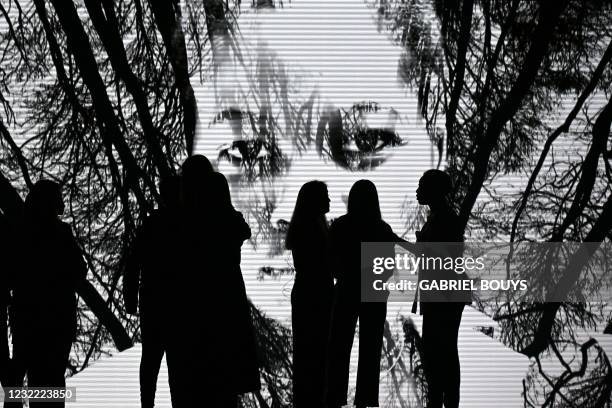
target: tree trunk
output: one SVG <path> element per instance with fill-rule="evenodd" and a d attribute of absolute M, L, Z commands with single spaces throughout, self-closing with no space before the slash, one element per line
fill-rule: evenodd
<path fill-rule="evenodd" d="M 138 78 L 131 69 L 118 28 L 113 1 L 103 0 L 104 13 L 99 0 L 84 0 L 94 26 L 101 39 L 116 75 L 125 83 L 126 88 L 133 98 L 142 128 L 145 141 L 161 176 L 165 177 L 170 175 L 171 170 L 161 148 L 161 135 L 154 126 L 152 117 L 148 106 L 147 97 Z"/>
<path fill-rule="evenodd" d="M 85 84 L 90 92 L 96 114 L 100 122 L 100 134 L 105 142 L 113 145 L 118 153 L 123 167 L 126 171 L 126 184 L 134 193 L 140 207 L 145 209 L 150 207 L 139 184 L 139 179 L 142 179 L 152 192 L 156 193 L 156 188 L 153 182 L 142 170 L 138 165 L 121 131 L 118 121 L 102 80 L 98 71 L 98 67 L 90 45 L 89 41 L 73 3 L 59 0 L 52 0 L 59 21 L 66 36 L 68 47 L 74 57 Z"/>
<path fill-rule="evenodd" d="M 183 123 L 187 153 L 190 156 L 193 152 L 193 147 L 195 136 L 195 132 L 197 117 L 197 104 L 192 86 L 190 82 L 188 67 L 187 54 L 184 35 L 181 25 L 180 14 L 180 6 L 178 2 L 167 0 L 150 0 L 150 4 L 158 29 L 162 36 L 174 73 L 177 88 L 179 88 L 181 104 L 183 109 Z"/>
<path fill-rule="evenodd" d="M 456 116 L 460 98 L 463 89 L 466 64 L 466 59 L 468 47 L 471 36 L 471 28 L 473 9 L 473 0 L 464 0 L 462 6 L 461 25 L 458 40 L 456 68 L 451 78 L 452 88 L 450 96 L 450 100 L 446 114 L 447 146 L 447 154 L 454 152 L 454 131 L 457 120 Z"/>

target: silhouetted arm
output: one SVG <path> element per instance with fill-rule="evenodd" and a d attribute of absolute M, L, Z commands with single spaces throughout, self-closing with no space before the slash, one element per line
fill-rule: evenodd
<path fill-rule="evenodd" d="M 382 233 L 380 237 L 382 242 L 387 242 L 388 246 L 385 250 L 385 256 L 391 257 L 395 257 L 395 245 L 400 241 L 402 242 L 398 245 L 401 245 L 401 243 L 407 244 L 412 246 L 412 244 L 404 240 L 395 234 L 392 229 L 387 223 L 383 223 L 382 229 L 383 227 Z M 389 269 L 385 268 L 383 272 L 379 278 L 386 282 L 392 277 L 395 271 L 395 268 Z"/>
<path fill-rule="evenodd" d="M 399 246 L 417 256 L 422 255 L 425 247 L 429 256 L 449 257 L 448 248 L 439 248 L 434 245 L 427 245 L 435 242 L 442 243 L 458 243 L 451 248 L 457 250 L 456 252 L 463 254 L 463 235 L 451 221 L 445 228 L 441 234 L 437 237 L 435 241 L 416 243 L 412 243 L 400 237 L 393 232 L 388 241 L 394 241 Z"/>
<path fill-rule="evenodd" d="M 66 236 L 67 248 L 68 252 L 67 256 L 69 264 L 69 271 L 72 275 L 71 277 L 76 284 L 80 281 L 85 279 L 87 275 L 87 265 L 83 257 L 81 248 L 79 246 L 70 226 L 68 224 L 62 223 L 63 232 Z"/>
<path fill-rule="evenodd" d="M 419 250 L 419 245 L 410 242 L 404 239 L 393 232 L 391 232 L 389 241 L 395 242 L 396 244 L 397 245 L 416 255 L 420 255 Z"/>
<path fill-rule="evenodd" d="M 341 258 L 342 248 L 342 235 L 340 231 L 340 222 L 337 220 L 331 223 L 329 230 L 330 244 L 330 265 L 332 273 L 333 278 L 340 279 L 342 275 L 343 267 Z"/>

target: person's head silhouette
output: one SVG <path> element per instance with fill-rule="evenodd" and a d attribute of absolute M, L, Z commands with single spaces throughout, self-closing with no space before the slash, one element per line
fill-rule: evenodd
<path fill-rule="evenodd" d="M 183 176 L 188 178 L 193 177 L 202 177 L 206 174 L 213 172 L 213 167 L 209 160 L 203 155 L 198 155 L 189 156 L 183 163 L 181 167 L 182 172 Z"/>
<path fill-rule="evenodd" d="M 38 180 L 34 185 L 26 197 L 25 204 L 27 215 L 41 221 L 48 221 L 57 219 L 58 216 L 63 214 L 64 210 L 64 205 L 60 185 L 54 181 L 46 180 Z"/>
<path fill-rule="evenodd" d="M 425 172 L 419 181 L 419 184 L 416 192 L 418 204 L 427 205 L 433 209 L 442 208 L 448 205 L 448 196 L 451 190 L 452 186 L 451 178 L 446 172 L 436 169 L 432 169 Z"/>
<path fill-rule="evenodd" d="M 368 180 L 363 179 L 354 183 L 349 193 L 347 211 L 349 215 L 361 221 L 376 221 L 381 219 L 381 214 L 377 190 L 374 184 Z"/>
<path fill-rule="evenodd" d="M 291 250 L 295 245 L 296 241 L 300 239 L 299 235 L 302 233 L 302 227 L 310 223 L 314 223 L 318 217 L 323 217 L 329 210 L 329 205 L 330 201 L 327 186 L 323 181 L 314 180 L 306 183 L 300 188 L 291 220 L 287 233 L 286 240 L 286 247 Z"/>
<path fill-rule="evenodd" d="M 191 211 L 197 211 L 199 206 L 203 205 L 204 198 L 206 195 L 206 178 L 214 171 L 210 162 L 204 155 L 195 155 L 186 159 L 181 166 L 182 170 L 182 196 L 183 202 L 186 208 Z"/>
<path fill-rule="evenodd" d="M 181 166 L 183 181 L 184 184 L 189 187 L 194 187 L 202 184 L 205 177 L 209 174 L 213 172 L 213 168 L 209 160 L 204 155 L 193 155 L 185 160 Z"/>
<path fill-rule="evenodd" d="M 175 209 L 178 207 L 180 198 L 181 181 L 180 177 L 175 175 L 170 175 L 172 176 L 163 177 L 160 181 L 159 187 L 162 204 L 164 208 L 171 209 Z"/>
<path fill-rule="evenodd" d="M 234 210 L 231 200 L 230 189 L 227 180 L 223 174 L 217 172 L 213 172 L 207 176 L 207 188 L 209 193 L 207 207 L 213 214 L 226 213 Z"/>

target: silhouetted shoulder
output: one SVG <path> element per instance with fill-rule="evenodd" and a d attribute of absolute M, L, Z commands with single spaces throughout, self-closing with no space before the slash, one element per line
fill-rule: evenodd
<path fill-rule="evenodd" d="M 382 242 L 387 242 L 385 241 L 393 242 L 397 240 L 396 237 L 398 237 L 394 233 L 390 225 L 384 221 L 381 220 L 379 226 L 378 230 L 379 238 L 378 240 Z"/>
<path fill-rule="evenodd" d="M 340 232 L 347 230 L 350 225 L 350 218 L 347 213 L 333 220 L 330 226 L 330 234 L 337 234 Z"/>
<path fill-rule="evenodd" d="M 336 250 L 346 241 L 346 237 L 349 233 L 350 221 L 348 215 L 345 214 L 334 220 L 331 224 L 329 230 L 329 235 L 331 246 Z"/>
<path fill-rule="evenodd" d="M 87 266 L 83 258 L 80 247 L 79 247 L 71 226 L 64 222 L 59 222 L 59 231 L 62 242 L 65 246 L 66 254 L 66 260 L 70 265 L 70 271 L 75 279 L 81 279 L 86 277 L 87 273 Z"/>
<path fill-rule="evenodd" d="M 246 240 L 251 237 L 251 231 L 250 227 L 247 222 L 246 222 L 242 213 L 238 211 L 233 211 L 230 216 L 229 220 L 231 224 L 231 232 L 234 237 L 241 242 Z"/>
<path fill-rule="evenodd" d="M 460 227 L 459 218 L 452 210 L 447 210 L 432 214 L 428 217 L 427 221 L 420 232 L 420 237 L 418 240 L 421 242 L 463 242 L 463 232 Z"/>

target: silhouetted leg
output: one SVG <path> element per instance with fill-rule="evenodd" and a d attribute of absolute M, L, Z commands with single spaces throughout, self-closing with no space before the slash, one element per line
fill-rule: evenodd
<path fill-rule="evenodd" d="M 299 408 L 304 404 L 302 395 L 306 393 L 306 389 L 302 390 L 305 379 L 305 370 L 303 367 L 304 364 L 302 354 L 302 323 L 303 315 L 299 298 L 295 293 L 297 289 L 296 289 L 295 285 L 291 295 L 292 308 L 291 312 L 293 359 L 292 363 L 293 375 L 292 381 L 293 403 L 294 407 Z"/>
<path fill-rule="evenodd" d="M 141 404 L 142 408 L 149 407 L 153 407 L 155 398 L 156 388 L 161 362 L 164 354 L 164 348 L 161 343 L 147 344 L 143 342 L 142 349 L 142 354 L 140 366 L 140 382 Z"/>
<path fill-rule="evenodd" d="M 234 408 L 238 408 L 238 396 L 235 390 L 235 384 L 232 380 L 232 376 L 224 370 L 224 367 L 220 367 L 219 363 L 226 363 L 226 358 L 217 359 L 221 356 L 217 353 L 205 353 L 202 358 L 195 360 L 198 363 L 192 367 L 195 381 L 191 384 L 193 389 L 191 403 L 191 407 L 205 407 Z M 210 351 L 209 344 L 204 344 L 203 347 L 207 347 L 205 351 Z"/>
<path fill-rule="evenodd" d="M 292 304 L 292 328 L 293 350 L 293 405 L 295 408 L 308 407 L 312 401 L 309 400 L 312 391 L 310 382 L 312 381 L 311 362 L 312 356 L 308 356 L 312 351 L 312 345 L 310 340 L 312 335 L 308 326 L 308 310 L 304 310 L 307 306 L 302 304 L 301 296 L 297 292 L 300 290 L 295 286 L 291 296 Z"/>
<path fill-rule="evenodd" d="M 65 387 L 65 374 L 72 342 L 73 341 L 51 341 L 43 346 L 39 345 L 41 352 L 36 354 L 30 359 L 31 363 L 28 369 L 28 387 Z M 34 408 L 38 407 L 43 408 L 65 408 L 65 402 L 30 402 L 30 407 Z"/>
<path fill-rule="evenodd" d="M 319 401 L 321 407 L 326 407 L 326 401 L 328 378 L 327 368 L 328 366 L 328 360 L 330 355 L 329 350 L 330 330 L 332 307 L 332 300 L 330 296 L 321 300 L 319 317 L 315 321 L 316 326 L 315 331 L 318 331 L 317 342 L 315 346 L 318 351 L 315 361 L 315 380 L 314 384 L 317 391 L 317 401 Z"/>
<path fill-rule="evenodd" d="M 192 380 L 190 373 L 191 367 L 190 360 L 193 356 L 189 355 L 191 349 L 189 343 L 184 341 L 182 342 L 178 339 L 170 343 L 166 350 L 166 359 L 168 370 L 169 384 L 171 396 L 172 408 L 187 408 L 191 407 L 190 397 L 191 399 L 190 391 Z"/>
<path fill-rule="evenodd" d="M 444 382 L 444 408 L 458 408 L 460 399 L 460 366 L 457 343 L 458 337 L 458 332 L 464 307 L 464 304 L 448 304 L 448 310 L 445 314 L 446 322 L 444 326 L 445 334 L 443 337 L 445 341 L 445 353 L 447 362 L 446 366 Z"/>
<path fill-rule="evenodd" d="M 443 348 L 440 342 L 441 338 L 445 333 L 440 328 L 444 323 L 440 321 L 441 315 L 436 311 L 428 311 L 423 314 L 422 336 L 423 346 L 423 365 L 427 382 L 427 408 L 441 408 L 443 400 L 443 384 L 441 384 L 441 371 L 445 370 L 443 357 L 440 356 Z"/>
<path fill-rule="evenodd" d="M 330 335 L 330 351 L 328 375 L 327 400 L 329 408 L 335 408 L 346 404 L 347 400 L 348 386 L 348 380 L 350 365 L 350 356 L 354 338 L 357 319 L 357 311 L 359 303 L 353 303 L 338 297 L 334 303 Z"/>
<path fill-rule="evenodd" d="M 360 307 L 359 320 L 359 358 L 355 399 L 355 405 L 358 407 L 368 407 L 378 406 L 380 367 L 380 362 L 382 349 L 384 325 L 386 317 L 386 303 L 362 303 Z"/>
<path fill-rule="evenodd" d="M 448 356 L 444 381 L 444 407 L 453 408 L 458 408 L 459 404 L 460 390 L 460 367 L 458 353 L 455 346 L 454 356 L 452 350 Z"/>
<path fill-rule="evenodd" d="M 292 319 L 293 341 L 293 408 L 316 408 L 324 406 L 326 379 L 326 360 L 329 337 L 329 325 L 331 309 L 328 299 L 312 299 L 312 292 L 301 293 L 299 288 L 294 287 L 292 294 Z"/>
<path fill-rule="evenodd" d="M 14 387 L 21 387 L 23 386 L 26 369 L 26 363 L 23 358 L 24 353 L 20 352 L 18 346 L 13 345 L 13 357 L 10 361 L 10 365 L 8 369 L 8 376 L 7 383 L 3 386 Z M 4 402 L 4 408 L 22 408 L 23 404 L 20 402 Z"/>
<path fill-rule="evenodd" d="M 142 353 L 140 367 L 140 383 L 141 405 L 144 408 L 154 407 L 156 388 L 161 362 L 164 354 L 165 348 L 162 335 L 162 330 L 156 327 L 151 323 L 143 319 L 141 326 L 142 334 Z"/>

